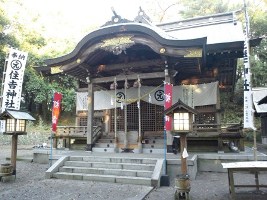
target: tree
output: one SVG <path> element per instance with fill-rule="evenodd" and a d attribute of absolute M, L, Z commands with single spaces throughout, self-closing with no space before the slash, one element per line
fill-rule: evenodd
<path fill-rule="evenodd" d="M 5 11 L 2 8 L 2 6 L 0 6 L 0 64 L 1 62 L 0 69 L 0 76 L 2 79 L 2 75 L 4 68 L 5 59 L 7 55 L 8 51 L 8 46 L 17 47 L 19 46 L 18 42 L 14 35 L 13 36 L 10 32 L 11 24 L 9 20 L 6 15 Z"/>
<path fill-rule="evenodd" d="M 267 28 L 267 12 L 266 14 L 267 6 L 267 1 L 264 2 L 266 3 L 256 4 L 250 4 L 249 7 L 250 25 L 250 31 L 251 35 L 249 36 L 253 39 L 254 38 L 262 38 L 262 40 L 259 46 L 255 47 L 252 52 L 251 60 L 252 82 L 253 87 L 262 87 L 267 86 L 266 77 L 267 79 L 267 42 L 266 38 Z"/>
<path fill-rule="evenodd" d="M 190 18 L 198 16 L 203 16 L 212 14 L 216 14 L 220 13 L 227 12 L 235 10 L 240 9 L 240 5 L 238 4 L 229 3 L 234 1 L 227 0 L 229 1 L 221 0 L 182 0 L 180 1 L 183 7 L 183 8 L 180 12 L 181 15 L 185 18 Z"/>
<path fill-rule="evenodd" d="M 37 73 L 34 69 L 35 66 L 44 66 L 43 62 L 46 58 L 59 56 L 63 52 L 69 51 L 70 47 L 72 44 L 65 41 L 66 45 L 60 45 L 52 38 L 45 39 L 41 34 L 41 30 L 36 30 L 30 29 L 20 22 L 23 21 L 23 15 L 17 15 L 22 13 L 17 13 L 12 16 L 12 20 L 9 20 L 3 9 L 0 9 L 0 59 L 1 63 L 4 63 L 5 56 L 7 55 L 9 47 L 17 48 L 28 53 L 27 65 L 26 65 L 22 95 L 24 99 L 20 108 L 32 112 L 35 116 L 39 116 L 43 119 L 50 119 L 51 115 L 51 104 L 54 90 L 63 94 L 62 109 L 66 112 L 72 112 L 75 107 L 75 88 L 77 88 L 77 81 L 65 76 L 44 77 Z M 64 46 L 66 48 L 62 52 L 56 51 L 48 44 L 56 44 L 60 46 Z M 20 0 L 14 0 L 14 6 L 18 6 L 19 8 L 24 10 L 23 5 Z M 38 21 L 38 16 L 32 16 L 32 22 L 33 24 Z M 2 0 L 0 3 L 0 8 L 4 8 L 6 1 Z"/>

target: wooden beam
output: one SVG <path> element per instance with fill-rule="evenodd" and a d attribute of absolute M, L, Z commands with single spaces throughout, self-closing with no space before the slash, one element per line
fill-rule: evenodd
<path fill-rule="evenodd" d="M 139 74 L 140 79 L 153 79 L 160 78 L 164 79 L 165 77 L 165 76 L 164 72 L 154 72 L 152 73 L 135 74 L 125 75 L 120 75 L 107 77 L 97 78 L 92 79 L 92 83 L 101 83 L 114 82 L 115 76 L 117 81 L 124 81 L 127 77 L 127 80 L 136 80 L 138 77 Z"/>
<path fill-rule="evenodd" d="M 147 68 L 149 66 L 160 66 L 164 67 L 164 63 L 163 60 L 159 59 L 151 59 L 153 60 L 136 61 L 134 62 L 114 64 L 99 66 L 95 66 L 94 69 L 98 70 L 99 67 L 103 68 L 100 70 L 106 72 L 115 70 L 132 69 L 136 69 Z M 84 62 L 84 67 L 90 68 L 93 66 L 86 65 Z"/>

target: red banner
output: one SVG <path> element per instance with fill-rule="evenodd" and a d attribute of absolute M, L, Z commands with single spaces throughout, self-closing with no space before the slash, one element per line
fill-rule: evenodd
<path fill-rule="evenodd" d="M 164 90 L 165 96 L 165 102 L 164 106 L 166 110 L 167 109 L 172 106 L 172 84 L 168 83 L 166 83 L 165 86 Z M 165 116 L 165 130 L 170 131 L 172 128 L 172 117 L 168 116 Z"/>
<path fill-rule="evenodd" d="M 52 117 L 52 131 L 55 132 L 56 132 L 57 128 L 58 120 L 60 112 L 60 107 L 62 96 L 62 94 L 61 93 L 55 92 L 54 95 L 53 102 Z"/>

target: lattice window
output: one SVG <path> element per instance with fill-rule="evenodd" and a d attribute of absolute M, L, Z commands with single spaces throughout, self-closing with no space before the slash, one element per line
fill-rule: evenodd
<path fill-rule="evenodd" d="M 141 127 L 142 131 L 162 131 L 164 126 L 164 122 L 163 111 L 164 107 L 142 101 L 141 101 L 140 105 L 141 109 Z M 130 131 L 136 131 L 139 129 L 138 118 L 138 109 L 137 104 L 136 102 L 127 106 L 127 130 Z M 117 130 L 122 132 L 125 128 L 124 127 L 124 110 L 121 110 L 121 108 L 117 108 Z M 114 109 L 112 109 L 111 112 L 111 131 L 114 131 Z"/>
<path fill-rule="evenodd" d="M 216 112 L 216 106 L 214 105 L 207 105 L 203 106 L 198 106 L 194 108 L 199 112 L 196 116 L 195 114 L 195 123 L 198 124 L 215 124 L 217 123 Z"/>
<path fill-rule="evenodd" d="M 78 126 L 87 126 L 87 116 L 82 116 L 84 117 L 79 117 L 78 120 Z"/>
<path fill-rule="evenodd" d="M 195 116 L 195 120 L 196 124 L 216 124 L 217 122 L 216 117 L 216 113 L 200 113 Z"/>
<path fill-rule="evenodd" d="M 77 126 L 87 126 L 87 116 L 79 116 L 78 118 L 78 122 Z M 95 117 L 93 120 L 93 126 L 99 126 L 102 122 L 102 118 L 98 117 Z"/>

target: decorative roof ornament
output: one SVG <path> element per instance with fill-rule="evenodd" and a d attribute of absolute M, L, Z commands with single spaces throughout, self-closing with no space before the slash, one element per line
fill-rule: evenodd
<path fill-rule="evenodd" d="M 113 7 L 111 7 L 112 13 L 113 11 L 114 16 L 112 16 L 111 21 L 106 22 L 102 27 L 116 24 L 123 23 L 128 23 L 133 21 L 131 21 L 126 19 L 122 19 L 120 15 L 118 15 Z"/>
<path fill-rule="evenodd" d="M 121 54 L 121 53 L 126 51 L 126 49 L 130 47 L 136 43 L 130 38 L 134 37 L 131 35 L 126 35 L 124 36 L 118 36 L 116 37 L 103 40 L 102 39 L 102 43 L 101 48 L 107 51 L 111 52 L 115 55 L 117 55 Z"/>
<path fill-rule="evenodd" d="M 116 24 L 125 23 L 135 22 L 138 23 L 143 23 L 149 25 L 153 24 L 152 23 L 151 19 L 150 18 L 141 7 L 140 5 L 139 9 L 138 14 L 135 18 L 134 21 L 133 21 L 126 19 L 122 19 L 120 15 L 118 15 L 113 7 L 111 7 L 111 9 L 114 15 L 112 16 L 111 21 L 106 22 L 105 24 L 100 27 L 103 27 Z"/>
<path fill-rule="evenodd" d="M 63 71 L 61 68 L 61 66 L 54 66 L 56 67 L 51 67 L 51 74 L 56 74 L 64 72 Z"/>
<path fill-rule="evenodd" d="M 150 18 L 141 7 L 140 5 L 138 15 L 134 20 L 135 22 L 140 23 L 149 24 L 149 26 L 152 22 Z"/>

